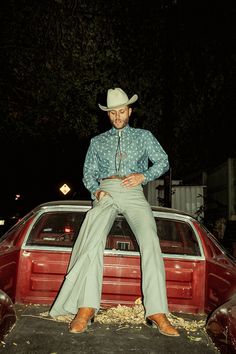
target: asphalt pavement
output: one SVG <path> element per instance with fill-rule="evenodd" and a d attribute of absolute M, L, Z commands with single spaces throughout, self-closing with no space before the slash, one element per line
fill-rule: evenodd
<path fill-rule="evenodd" d="M 14 326 L 1 342 L 0 347 L 0 353 L 32 354 L 83 354 L 96 353 L 100 354 L 130 353 L 151 354 L 157 353 L 162 354 L 220 354 L 203 328 L 192 332 L 183 327 L 179 327 L 180 337 L 175 338 L 163 336 L 158 330 L 147 326 L 145 324 L 133 325 L 125 323 L 119 324 L 103 324 L 96 321 L 92 324 L 86 332 L 82 334 L 72 334 L 68 332 L 68 324 L 63 322 L 54 321 L 49 317 L 41 315 L 49 310 L 47 306 L 18 306 L 17 313 L 17 320 Z M 177 315 L 189 322 L 199 320 L 199 316 L 181 314 Z"/>

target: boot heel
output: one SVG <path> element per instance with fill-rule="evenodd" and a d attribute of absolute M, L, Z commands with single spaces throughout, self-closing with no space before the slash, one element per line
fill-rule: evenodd
<path fill-rule="evenodd" d="M 94 315 L 90 320 L 89 318 L 88 325 L 92 325 L 90 324 L 94 323 Z"/>
<path fill-rule="evenodd" d="M 146 321 L 147 326 L 154 328 L 158 327 L 156 326 L 158 325 L 154 324 L 156 323 L 151 320 L 147 318 Z"/>

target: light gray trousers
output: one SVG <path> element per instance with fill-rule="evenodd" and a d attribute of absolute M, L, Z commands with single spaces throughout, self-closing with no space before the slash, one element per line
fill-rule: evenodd
<path fill-rule="evenodd" d="M 142 186 L 133 187 L 129 189 L 121 185 L 121 180 L 109 179 L 101 182 L 100 188 L 109 193 L 98 202 L 94 200 L 94 206 L 87 213 L 72 252 L 67 274 L 60 290 L 50 310 L 50 316 L 64 315 L 70 313 L 75 315 L 80 307 L 91 307 L 99 310 L 100 306 L 103 275 L 103 255 L 107 237 L 116 217 L 118 213 L 122 213 L 129 224 L 137 240 L 140 250 L 141 258 L 143 302 L 145 310 L 145 317 L 158 313 L 168 313 L 164 264 L 157 234 L 156 225 L 151 208 L 144 195 Z"/>

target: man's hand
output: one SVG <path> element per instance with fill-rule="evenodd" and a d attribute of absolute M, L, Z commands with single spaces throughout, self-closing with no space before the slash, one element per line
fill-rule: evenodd
<path fill-rule="evenodd" d="M 102 190 L 97 190 L 94 194 L 97 200 L 100 201 L 105 195 L 110 194 Z"/>
<path fill-rule="evenodd" d="M 129 175 L 122 181 L 122 183 L 121 184 L 126 187 L 129 188 L 134 187 L 140 184 L 144 181 L 145 177 L 142 173 L 133 173 Z"/>

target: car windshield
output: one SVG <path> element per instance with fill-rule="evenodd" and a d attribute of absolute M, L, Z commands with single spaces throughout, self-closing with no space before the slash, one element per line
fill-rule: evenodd
<path fill-rule="evenodd" d="M 75 241 L 79 233 L 80 228 L 84 219 L 86 212 L 58 211 L 44 213 L 38 218 L 33 227 L 28 238 L 27 245 L 70 247 L 73 247 Z M 157 228 L 157 233 L 160 241 L 160 245 L 163 253 L 166 254 L 190 255 L 199 256 L 200 254 L 200 250 L 197 238 L 191 225 L 186 222 L 173 219 L 168 219 L 160 217 L 155 217 Z M 118 215 L 111 229 L 106 241 L 106 250 L 112 250 L 128 252 L 139 252 L 139 247 L 135 237 L 128 223 L 122 215 Z"/>
<path fill-rule="evenodd" d="M 78 233 L 83 221 L 85 216 L 85 212 L 73 212 L 56 211 L 54 212 L 48 212 L 43 214 L 38 218 L 33 227 L 31 231 L 28 239 L 27 244 L 32 245 L 56 246 L 67 247 L 72 247 L 77 237 Z"/>

